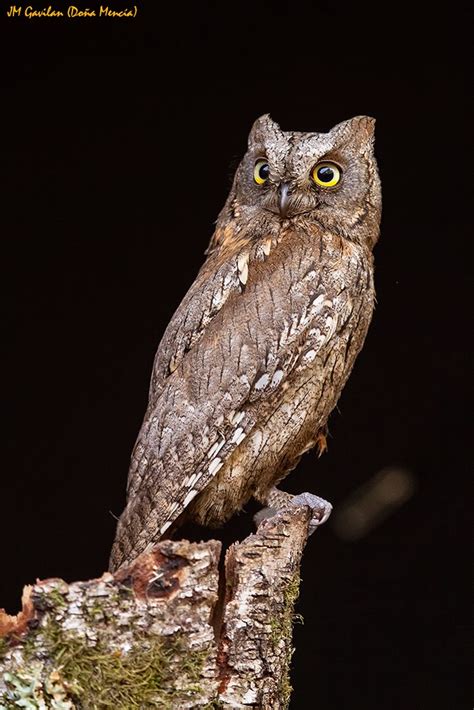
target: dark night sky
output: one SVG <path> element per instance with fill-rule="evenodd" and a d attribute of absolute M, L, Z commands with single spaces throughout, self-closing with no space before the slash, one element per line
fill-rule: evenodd
<path fill-rule="evenodd" d="M 152 12 L 143 2 L 137 20 L 2 20 L 3 40 L 1 186 L 2 258 L 8 290 L 3 300 L 5 441 L 1 485 L 2 571 L 0 605 L 16 612 L 23 584 L 56 575 L 70 581 L 99 576 L 106 566 L 117 515 L 123 507 L 128 460 L 144 411 L 153 356 L 167 322 L 195 276 L 230 184 L 231 165 L 245 150 L 247 132 L 256 116 L 269 111 L 285 130 L 322 130 L 361 112 L 377 117 L 376 144 L 384 195 L 382 234 L 376 250 L 377 309 L 366 344 L 330 424 L 329 453 L 320 459 L 308 454 L 284 485 L 292 493 L 311 489 L 339 505 L 358 487 L 387 465 L 408 469 L 417 483 L 414 497 L 356 543 L 343 541 L 329 523 L 310 540 L 305 554 L 299 610 L 306 622 L 296 628 L 292 710 L 359 708 L 470 708 L 466 648 L 468 611 L 466 467 L 461 454 L 468 427 L 464 362 L 467 238 L 458 210 L 466 184 L 462 176 L 463 79 L 457 34 L 463 22 L 454 12 L 414 16 L 412 5 L 392 4 L 374 15 L 326 2 L 288 7 L 262 1 L 229 8 L 220 3 Z M 251 528 L 244 514 L 234 526 L 240 536 Z"/>

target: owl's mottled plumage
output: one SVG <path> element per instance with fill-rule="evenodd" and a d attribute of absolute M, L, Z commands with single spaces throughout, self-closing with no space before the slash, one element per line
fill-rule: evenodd
<path fill-rule="evenodd" d="M 248 150 L 237 170 L 229 197 L 218 219 L 203 267 L 169 324 L 156 354 L 147 411 L 132 456 L 128 482 L 128 502 L 119 522 L 111 559 L 112 570 L 131 560 L 186 519 L 213 526 L 223 523 L 252 497 L 266 503 L 270 489 L 296 465 L 302 454 L 316 444 L 336 403 L 364 341 L 374 306 L 372 249 L 378 237 L 381 206 L 380 186 L 373 150 L 373 119 L 360 116 L 340 124 L 326 134 L 284 132 L 266 114 L 256 121 L 250 134 Z M 311 176 L 314 166 L 323 160 L 336 163 L 343 177 L 336 187 L 317 186 Z M 254 179 L 255 163 L 264 158 L 270 167 L 267 181 L 260 186 Z"/>

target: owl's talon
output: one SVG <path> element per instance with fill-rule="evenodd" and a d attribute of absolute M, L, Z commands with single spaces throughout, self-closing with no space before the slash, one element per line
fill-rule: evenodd
<path fill-rule="evenodd" d="M 304 492 L 300 494 L 292 497 L 290 503 L 292 505 L 305 505 L 310 507 L 313 513 L 309 526 L 308 535 L 312 535 L 318 527 L 327 521 L 332 511 L 332 505 L 326 500 L 308 492 Z"/>
<path fill-rule="evenodd" d="M 312 535 L 316 529 L 327 521 L 332 511 L 332 505 L 326 500 L 316 495 L 306 492 L 296 495 L 292 495 L 274 488 L 270 490 L 267 498 L 268 506 L 263 508 L 255 514 L 253 519 L 257 527 L 259 526 L 262 521 L 275 515 L 280 510 L 288 505 L 302 506 L 302 505 L 310 507 L 313 514 L 309 524 L 308 535 Z"/>

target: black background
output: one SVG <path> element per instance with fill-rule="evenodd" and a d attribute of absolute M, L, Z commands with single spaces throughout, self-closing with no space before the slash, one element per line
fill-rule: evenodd
<path fill-rule="evenodd" d="M 461 128 L 464 114 L 460 30 L 464 20 L 453 11 L 391 3 L 370 11 L 329 2 L 288 6 L 264 2 L 162 7 L 142 1 L 137 19 L 33 20 L 0 18 L 3 32 L 2 92 L 2 262 L 7 290 L 3 300 L 5 422 L 1 492 L 2 606 L 16 612 L 23 584 L 56 575 L 70 581 L 98 576 L 106 567 L 117 515 L 123 507 L 128 460 L 144 411 L 153 356 L 167 322 L 195 276 L 229 186 L 232 162 L 245 150 L 247 132 L 256 116 L 269 111 L 285 130 L 324 130 L 358 113 L 377 117 L 376 144 L 384 195 L 382 234 L 376 249 L 377 309 L 366 344 L 330 424 L 329 453 L 318 460 L 310 453 L 286 482 L 287 491 L 316 491 L 337 505 L 366 480 L 385 466 L 401 466 L 413 472 L 418 486 L 411 500 L 359 542 L 342 542 L 328 524 L 310 540 L 305 554 L 299 610 L 305 625 L 296 627 L 292 708 L 324 710 L 346 708 L 468 708 L 466 643 L 467 613 L 465 546 L 468 502 L 461 454 L 467 419 L 462 351 L 468 332 L 462 315 L 469 249 L 458 212 L 464 192 Z M 245 514 L 237 522 L 238 535 L 250 530 Z"/>

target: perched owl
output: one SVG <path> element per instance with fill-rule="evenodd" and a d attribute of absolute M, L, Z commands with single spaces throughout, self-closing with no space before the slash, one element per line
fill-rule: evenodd
<path fill-rule="evenodd" d="M 128 480 L 127 505 L 119 521 L 110 564 L 112 571 L 133 559 L 164 536 L 169 537 L 186 519 L 210 526 L 220 526 L 252 498 L 276 509 L 292 497 L 274 488 L 298 462 L 302 454 L 317 444 L 323 446 L 327 420 L 339 397 L 365 339 L 374 306 L 373 263 L 372 250 L 380 232 L 381 190 L 373 148 L 374 119 L 362 115 L 337 125 L 328 133 L 284 132 L 267 114 L 256 120 L 249 135 L 248 149 L 236 172 L 230 194 L 218 218 L 205 262 L 168 326 L 155 357 L 147 410 L 132 456 Z M 311 494 L 301 494 L 295 501 L 312 505 L 315 525 L 325 519 L 331 507 Z"/>

